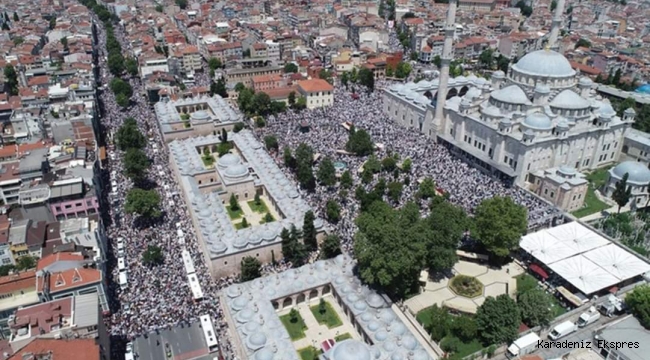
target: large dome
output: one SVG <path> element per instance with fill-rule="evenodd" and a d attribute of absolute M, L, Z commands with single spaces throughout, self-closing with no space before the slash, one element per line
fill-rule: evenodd
<path fill-rule="evenodd" d="M 574 76 L 576 73 L 567 59 L 560 53 L 550 50 L 538 50 L 530 53 L 521 58 L 512 68 L 516 71 L 524 74 L 548 77 L 567 77 Z"/>
<path fill-rule="evenodd" d="M 553 124 L 549 117 L 544 114 L 540 113 L 534 113 L 527 116 L 523 121 L 523 125 L 529 128 L 537 130 L 549 130 L 553 128 Z"/>
<path fill-rule="evenodd" d="M 365 343 L 355 340 L 350 339 L 345 341 L 340 342 L 335 345 L 332 351 L 332 356 L 329 358 L 332 360 L 371 360 L 372 358 L 371 353 L 369 347 Z"/>
<path fill-rule="evenodd" d="M 225 167 L 241 164 L 241 158 L 235 154 L 227 153 L 220 157 L 218 161 L 218 165 Z"/>
<path fill-rule="evenodd" d="M 617 165 L 617 166 L 610 170 L 610 175 L 619 180 L 623 178 L 626 173 L 628 174 L 628 182 L 638 185 L 647 185 L 650 181 L 650 170 L 643 164 L 639 162 L 630 161 L 626 161 Z"/>
<path fill-rule="evenodd" d="M 247 174 L 248 176 L 248 169 L 243 165 L 235 165 L 226 169 L 225 172 L 226 177 L 233 179 L 241 178 L 246 176 Z"/>

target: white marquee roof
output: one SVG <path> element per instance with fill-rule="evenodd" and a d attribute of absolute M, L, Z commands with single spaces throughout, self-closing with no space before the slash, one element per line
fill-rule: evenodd
<path fill-rule="evenodd" d="M 573 222 L 565 224 L 547 230 L 547 233 L 562 242 L 575 249 L 577 253 L 581 253 L 612 243 L 602 236 L 577 222 Z"/>
<path fill-rule="evenodd" d="M 587 295 L 591 294 L 605 288 L 618 284 L 621 281 L 616 277 L 582 255 L 571 257 L 549 265 L 552 270 L 583 293 Z"/>
<path fill-rule="evenodd" d="M 593 250 L 586 253 L 583 256 L 599 266 L 622 281 L 632 278 L 650 271 L 650 265 L 637 257 L 614 244 L 610 244 Z"/>
<path fill-rule="evenodd" d="M 523 237 L 520 243 L 520 247 L 536 258 L 539 261 L 546 265 L 556 262 L 565 258 L 576 254 L 575 249 L 570 247 L 551 236 L 545 231 L 542 231 L 530 234 Z"/>

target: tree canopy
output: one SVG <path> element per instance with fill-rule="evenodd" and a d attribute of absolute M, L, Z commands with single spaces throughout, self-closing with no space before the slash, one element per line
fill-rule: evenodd
<path fill-rule="evenodd" d="M 303 242 L 308 249 L 312 251 L 316 250 L 318 246 L 317 239 L 317 231 L 314 224 L 315 218 L 313 211 L 309 210 L 304 215 L 302 232 L 303 236 Z"/>
<path fill-rule="evenodd" d="M 7 88 L 10 95 L 14 96 L 18 94 L 18 80 L 17 73 L 13 65 L 9 64 L 4 68 L 5 84 Z"/>
<path fill-rule="evenodd" d="M 521 322 L 520 317 L 519 310 L 516 303 L 506 294 L 502 294 L 495 298 L 490 296 L 485 301 L 477 310 L 476 319 L 477 329 L 484 343 L 489 344 L 495 344 L 508 343 L 516 339 L 519 326 Z"/>
<path fill-rule="evenodd" d="M 210 69 L 214 71 L 215 70 L 221 68 L 222 66 L 221 60 L 217 58 L 210 58 L 208 61 L 208 65 Z"/>
<path fill-rule="evenodd" d="M 128 148 L 124 156 L 124 167 L 126 176 L 130 178 L 134 181 L 138 181 L 144 178 L 148 169 L 150 165 L 149 159 L 145 153 L 141 149 L 135 148 Z"/>
<path fill-rule="evenodd" d="M 284 73 L 297 73 L 298 71 L 298 67 L 296 64 L 292 63 L 286 63 L 284 67 Z"/>
<path fill-rule="evenodd" d="M 554 316 L 550 299 L 544 291 L 538 288 L 534 288 L 521 294 L 518 299 L 517 304 L 523 321 L 528 327 L 545 326 L 549 325 Z"/>
<path fill-rule="evenodd" d="M 526 232 L 528 224 L 526 208 L 517 204 L 509 197 L 500 197 L 496 196 L 482 201 L 476 209 L 474 218 L 477 237 L 487 250 L 496 256 L 502 258 L 508 256 L 511 250 L 518 248 L 519 241 L 522 235 Z"/>
<path fill-rule="evenodd" d="M 260 261 L 256 258 L 251 256 L 247 256 L 242 259 L 241 264 L 241 270 L 240 281 L 244 282 L 252 280 L 256 278 L 261 277 L 261 265 Z"/>
<path fill-rule="evenodd" d="M 635 288 L 629 293 L 626 295 L 625 300 L 626 305 L 627 305 L 632 313 L 638 320 L 646 329 L 650 329 L 650 285 L 642 285 Z"/>
<path fill-rule="evenodd" d="M 300 232 L 293 225 L 290 232 L 286 228 L 282 230 L 281 235 L 280 233 L 282 248 L 282 252 L 285 260 L 291 262 L 294 267 L 297 267 L 302 265 L 307 255 L 307 250 L 305 246 L 298 240 L 301 236 Z"/>
<path fill-rule="evenodd" d="M 127 194 L 125 205 L 124 207 L 126 212 L 130 214 L 137 214 L 146 218 L 156 218 L 161 215 L 160 204 L 160 197 L 157 191 L 153 189 L 151 190 L 145 190 L 137 188 L 132 188 Z"/>
<path fill-rule="evenodd" d="M 620 209 L 628 203 L 630 199 L 631 195 L 631 187 L 627 186 L 627 182 L 629 175 L 628 173 L 625 173 L 621 180 L 620 180 L 615 184 L 615 188 L 612 194 L 612 199 L 617 203 L 618 207 L 618 211 L 620 214 Z"/>
<path fill-rule="evenodd" d="M 321 246 L 321 259 L 327 259 L 335 257 L 341 254 L 340 245 L 340 240 L 338 236 L 334 234 L 330 234 L 325 237 Z"/>
<path fill-rule="evenodd" d="M 147 249 L 143 254 L 143 264 L 150 266 L 160 265 L 164 262 L 164 258 L 161 247 L 154 245 L 148 245 Z"/>
<path fill-rule="evenodd" d="M 349 132 L 349 136 L 348 140 L 346 144 L 346 151 L 351 152 L 358 156 L 366 156 L 371 154 L 374 150 L 374 144 L 369 134 L 365 130 L 361 129 L 357 130 L 353 125 Z"/>
<path fill-rule="evenodd" d="M 317 173 L 317 177 L 319 182 L 325 186 L 329 187 L 336 184 L 336 171 L 334 165 L 332 161 L 329 157 L 325 157 L 320 163 Z"/>
<path fill-rule="evenodd" d="M 118 130 L 116 134 L 116 139 L 117 145 L 119 149 L 124 151 L 130 148 L 143 148 L 146 144 L 146 139 L 140 131 L 137 126 L 135 119 L 131 118 L 127 118 L 122 125 Z"/>
<path fill-rule="evenodd" d="M 333 200 L 334 199 L 329 199 L 326 204 L 326 215 L 329 221 L 333 223 L 337 223 L 340 219 L 340 208 L 337 201 Z"/>

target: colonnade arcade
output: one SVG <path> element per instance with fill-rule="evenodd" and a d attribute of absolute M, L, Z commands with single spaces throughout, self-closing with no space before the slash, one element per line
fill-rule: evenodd
<path fill-rule="evenodd" d="M 326 284 L 315 288 L 309 289 L 281 298 L 273 300 L 272 303 L 273 307 L 278 311 L 280 311 L 286 308 L 290 308 L 302 303 L 306 301 L 310 301 L 314 299 L 320 298 L 327 294 L 331 293 L 331 284 Z"/>
<path fill-rule="evenodd" d="M 200 110 L 207 111 L 211 111 L 209 107 L 206 103 L 196 103 L 198 104 L 184 105 L 180 105 L 176 106 L 178 112 L 182 114 L 190 114 Z"/>

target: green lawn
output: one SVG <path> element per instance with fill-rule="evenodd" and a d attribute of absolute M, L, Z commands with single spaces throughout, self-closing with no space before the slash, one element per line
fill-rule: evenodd
<path fill-rule="evenodd" d="M 612 167 L 610 166 L 596 170 L 592 172 L 586 176 L 587 180 L 597 189 L 603 186 L 605 183 L 608 177 L 608 170 Z"/>
<path fill-rule="evenodd" d="M 418 322 L 422 325 L 424 329 L 429 329 L 431 318 L 431 313 L 430 308 L 426 308 L 417 313 L 416 318 Z"/>
<path fill-rule="evenodd" d="M 596 213 L 600 212 L 610 207 L 610 206 L 603 202 L 598 199 L 595 193 L 593 185 L 590 183 L 584 200 L 584 207 L 580 209 L 573 212 L 572 213 L 575 217 L 579 218 L 587 216 Z"/>
<path fill-rule="evenodd" d="M 214 163 L 214 158 L 210 155 L 203 155 L 202 158 L 202 160 L 205 166 L 208 167 L 212 167 Z"/>
<path fill-rule="evenodd" d="M 322 354 L 322 351 L 312 346 L 301 349 L 299 350 L 298 351 L 299 355 L 302 360 L 312 360 L 316 359 L 318 355 Z"/>
<path fill-rule="evenodd" d="M 249 201 L 248 200 L 248 204 L 252 211 L 260 213 L 267 213 L 268 211 L 268 209 L 262 199 L 260 199 L 260 203 L 259 205 L 255 204 L 255 200 Z"/>
<path fill-rule="evenodd" d="M 267 222 L 265 217 L 262 217 L 261 221 L 260 219 L 260 224 L 268 223 Z M 269 222 L 273 222 L 275 221 L 275 217 L 274 219 L 272 215 L 268 222 L 271 223 Z"/>
<path fill-rule="evenodd" d="M 279 317 L 281 321 L 287 330 L 289 334 L 292 341 L 298 340 L 303 338 L 306 336 L 304 332 L 307 328 L 301 316 L 299 314 L 296 323 L 291 322 L 290 314 L 286 314 Z"/>
<path fill-rule="evenodd" d="M 538 287 L 538 283 L 536 279 L 532 276 L 528 274 L 525 273 L 516 277 L 517 289 L 517 293 L 520 294 L 524 293 L 530 290 Z"/>
<path fill-rule="evenodd" d="M 232 220 L 240 218 L 243 214 L 243 212 L 241 209 L 241 208 L 235 211 L 231 210 L 230 206 L 226 206 L 227 211 L 230 218 Z"/>
<path fill-rule="evenodd" d="M 315 318 L 319 324 L 324 324 L 328 326 L 329 329 L 334 328 L 342 325 L 342 323 L 336 312 L 329 303 L 330 302 L 325 302 L 325 312 L 321 314 L 319 310 L 319 305 L 311 306 L 310 309 Z"/>
<path fill-rule="evenodd" d="M 240 221 L 239 223 L 235 223 L 234 225 L 237 230 L 239 230 L 243 228 L 242 224 Z M 249 222 L 248 227 L 250 227 L 250 223 Z"/>
<path fill-rule="evenodd" d="M 478 339 L 475 339 L 470 342 L 466 343 L 467 342 L 462 342 L 458 349 L 458 351 L 452 354 L 448 359 L 455 360 L 460 360 L 465 357 L 481 350 L 483 347 Z"/>
<path fill-rule="evenodd" d="M 352 339 L 352 337 L 349 333 L 346 333 L 339 335 L 335 337 L 335 341 L 338 342 L 340 342 L 348 339 Z"/>

